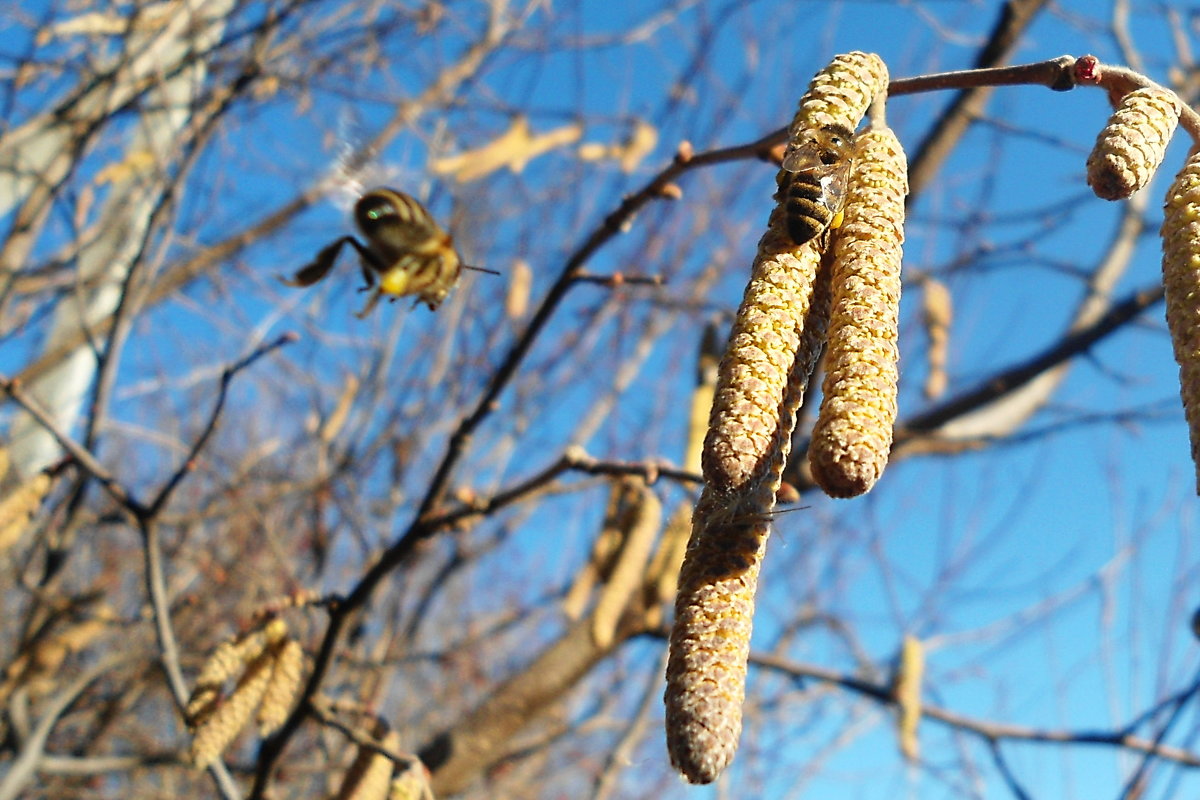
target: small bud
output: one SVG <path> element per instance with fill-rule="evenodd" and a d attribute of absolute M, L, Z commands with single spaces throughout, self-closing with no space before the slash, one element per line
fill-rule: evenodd
<path fill-rule="evenodd" d="M 683 196 L 683 192 L 681 188 L 678 184 L 672 182 L 664 185 L 663 186 L 660 191 L 660 196 L 666 199 L 675 200 L 680 200 Z"/>

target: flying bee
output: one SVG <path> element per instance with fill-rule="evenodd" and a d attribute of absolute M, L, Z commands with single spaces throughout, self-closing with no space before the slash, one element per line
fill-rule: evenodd
<path fill-rule="evenodd" d="M 434 311 L 455 285 L 464 266 L 449 234 L 445 232 L 419 202 L 407 194 L 388 188 L 375 188 L 363 194 L 354 205 L 354 220 L 367 243 L 363 244 L 353 236 L 343 236 L 321 250 L 313 261 L 296 272 L 292 279 L 283 279 L 287 285 L 304 287 L 311 286 L 325 277 L 333 266 L 343 246 L 349 244 L 358 251 L 367 291 L 373 290 L 364 308 L 355 315 L 361 319 L 368 315 L 384 294 L 396 297 L 414 295 Z"/>
<path fill-rule="evenodd" d="M 854 156 L 853 131 L 840 124 L 831 123 L 807 132 L 789 145 L 782 163 L 782 169 L 788 175 L 780 177 L 780 189 L 784 198 L 787 229 L 795 244 L 800 245 L 841 224 L 843 207 Z"/>

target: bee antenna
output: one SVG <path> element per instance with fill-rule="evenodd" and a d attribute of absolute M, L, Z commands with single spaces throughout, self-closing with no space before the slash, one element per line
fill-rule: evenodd
<path fill-rule="evenodd" d="M 481 272 L 499 276 L 503 274 L 501 272 L 485 268 L 463 264 L 462 267 L 469 270 Z"/>

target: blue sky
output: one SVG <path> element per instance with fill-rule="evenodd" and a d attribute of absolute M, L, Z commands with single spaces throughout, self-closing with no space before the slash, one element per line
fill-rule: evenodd
<path fill-rule="evenodd" d="M 764 570 L 755 645 L 771 649 L 799 605 L 813 600 L 850 623 L 868 656 L 886 664 L 906 632 L 929 640 L 929 701 L 957 712 L 996 721 L 1060 729 L 1114 729 L 1190 680 L 1199 663 L 1187 620 L 1198 600 L 1194 477 L 1161 306 L 1075 363 L 1054 401 L 1023 428 L 1026 433 L 1130 408 L 1144 413 L 1119 425 L 1103 420 L 953 458 L 920 458 L 895 463 L 868 498 L 836 502 L 805 496 L 804 509 L 781 515 Z M 380 173 L 426 200 L 439 219 L 457 219 L 456 234 L 470 262 L 508 272 L 515 257 L 532 262 L 535 301 L 588 231 L 667 162 L 681 139 L 701 150 L 748 142 L 786 123 L 812 73 L 840 51 L 878 51 L 896 77 L 969 67 L 997 14 L 996 1 L 683 3 L 677 16 L 652 5 L 583 1 L 533 13 L 529 29 L 463 92 L 461 106 L 430 115 L 378 155 Z M 1092 197 L 1083 181 L 1085 157 L 1110 111 L 1102 91 L 1001 88 L 936 180 L 910 209 L 905 269 L 944 279 L 956 299 L 949 363 L 952 393 L 1040 350 L 1061 333 L 1081 295 L 1079 272 L 1091 270 L 1104 251 L 1121 208 Z M 518 327 L 499 311 L 505 278 L 471 275 L 437 317 L 402 301 L 358 323 L 357 272 L 347 263 L 311 294 L 282 289 L 273 282 L 349 227 L 345 208 L 330 200 L 311 208 L 283 233 L 248 249 L 223 271 L 219 287 L 206 282 L 155 312 L 124 360 L 114 417 L 133 427 L 151 401 L 185 415 L 201 397 L 214 368 L 245 352 L 247 338 L 299 329 L 306 337 L 288 353 L 296 368 L 336 378 L 387 353 L 389 396 L 355 418 L 364 429 L 400 426 L 438 402 L 446 409 L 412 459 L 422 465 L 440 456 L 456 410 L 474 403 L 486 376 L 463 365 L 497 362 Z M 799 695 L 775 675 L 753 672 L 750 700 L 764 704 L 744 733 L 744 758 L 712 789 L 685 789 L 666 774 L 662 738 L 654 727 L 625 778 L 628 797 L 650 784 L 672 797 L 738 797 L 752 784 L 772 798 L 1010 797 L 980 744 L 927 721 L 922 730 L 927 769 L 912 769 L 899 760 L 887 710 L 811 684 Z M 201 242 L 215 241 L 334 166 L 342 138 L 372 135 L 404 97 L 456 53 L 461 40 L 453 36 L 392 53 L 394 70 L 353 79 L 331 74 L 306 109 L 286 99 L 261 104 L 231 127 L 190 177 L 179 225 Z M 508 485 L 552 460 L 612 381 L 603 366 L 636 355 L 638 339 L 679 295 L 669 281 L 663 295 L 576 288 L 527 366 L 539 379 L 504 394 L 504 413 L 523 418 L 518 432 L 498 424 L 481 429 L 471 470 L 477 487 Z M 772 166 L 750 161 L 694 172 L 682 179 L 683 200 L 653 205 L 588 264 L 594 272 L 676 270 L 682 285 L 719 263 L 705 299 L 712 309 L 734 309 L 774 190 Z M 681 459 L 693 357 L 705 314 L 681 314 L 646 354 L 610 417 L 583 442 L 596 457 Z M 503 131 L 519 108 L 539 131 L 584 119 L 584 141 L 619 140 L 635 118 L 655 124 L 660 144 L 632 175 L 553 152 L 512 175 L 461 186 L 429 174 L 428 156 L 477 147 Z M 518 540 L 500 554 L 515 585 L 484 586 L 472 599 L 481 609 L 566 581 L 586 556 L 603 506 L 598 489 L 587 507 L 571 496 L 522 522 Z M 1102 746 L 1004 745 L 1010 767 L 1032 798 L 1113 798 L 1134 760 Z M 1019 62 L 1086 53 L 1121 61 L 1107 28 L 1111 5 L 1068 0 L 1043 13 L 1012 57 Z M 314 400 L 283 368 L 268 385 L 230 400 L 264 439 L 295 436 L 288 403 L 329 407 L 337 388 Z M 1157 280 L 1160 197 L 1188 149 L 1179 136 L 1152 188 L 1145 234 L 1116 296 Z M 909 282 L 903 304 L 901 418 L 922 411 L 925 338 L 918 321 L 920 292 Z M 1166 82 L 1173 46 L 1161 10 L 1186 4 L 1132 2 L 1132 29 L 1151 78 Z M 781 647 L 785 656 L 845 671 L 855 668 L 843 642 L 818 627 Z M 897 97 L 888 120 L 912 149 L 950 95 Z M 1196 796 L 1200 777 L 1163 769 L 1157 772 L 1148 797 Z M 37 340 L 2 342 L 0 371 L 16 372 Z M 1169 741 L 1193 741 L 1200 726 L 1188 710 Z M 400 515 L 363 534 L 385 541 L 408 521 Z M 423 475 L 414 468 L 397 490 L 417 496 Z M 960 747 L 981 767 L 974 782 L 960 769 Z M 479 22 L 475 5 L 462 7 L 460 35 Z M 94 174 L 112 152 L 94 153 L 81 174 Z M 625 658 L 642 664 L 654 655 L 640 643 Z M 423 381 L 441 362 L 447 378 L 432 388 Z M 633 43 L 612 39 L 636 25 L 645 33 Z M 166 330 L 189 338 L 164 344 L 152 334 Z M 2 47 L 10 55 L 26 46 L 15 38 Z M 59 243 L 47 239 L 37 255 L 47 257 Z M 670 503 L 685 493 L 659 484 Z"/>

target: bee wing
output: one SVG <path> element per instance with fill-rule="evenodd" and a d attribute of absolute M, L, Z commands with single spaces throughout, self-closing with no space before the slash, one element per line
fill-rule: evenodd
<path fill-rule="evenodd" d="M 850 163 L 846 162 L 829 171 L 819 179 L 823 195 L 829 208 L 840 209 L 845 199 L 849 181 Z"/>
<path fill-rule="evenodd" d="M 790 147 L 784 156 L 781 167 L 786 171 L 795 173 L 809 171 L 821 166 L 823 166 L 818 153 L 812 146 L 803 145 L 796 147 Z"/>
<path fill-rule="evenodd" d="M 288 286 L 303 287 L 311 286 L 325 277 L 335 263 L 337 256 L 343 245 L 347 243 L 349 237 L 343 237 L 322 249 L 314 260 L 297 271 L 292 278 L 279 277 L 281 281 Z"/>

